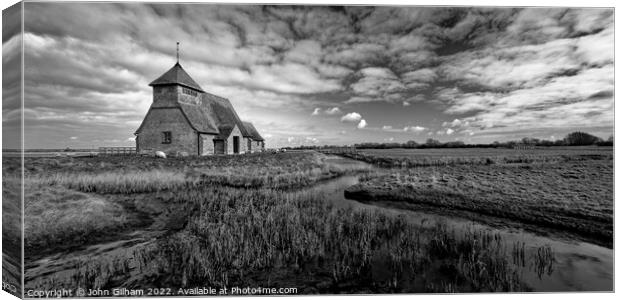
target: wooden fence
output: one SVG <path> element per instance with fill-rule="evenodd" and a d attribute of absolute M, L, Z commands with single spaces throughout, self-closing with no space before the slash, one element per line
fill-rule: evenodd
<path fill-rule="evenodd" d="M 99 155 L 132 155 L 136 154 L 136 147 L 99 147 Z"/>

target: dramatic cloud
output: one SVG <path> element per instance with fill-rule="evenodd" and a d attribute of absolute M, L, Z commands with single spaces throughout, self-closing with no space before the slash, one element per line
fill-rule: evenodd
<path fill-rule="evenodd" d="M 446 138 L 472 137 L 472 141 L 487 142 L 524 136 L 561 136 L 575 129 L 605 136 L 613 133 L 614 69 L 614 9 L 596 8 L 507 8 L 427 7 L 347 7 L 121 3 L 55 3 L 33 2 L 25 4 L 24 43 L 25 124 L 26 146 L 36 148 L 93 147 L 111 145 L 133 145 L 132 137 L 152 101 L 152 92 L 147 84 L 174 65 L 176 41 L 180 41 L 180 62 L 204 90 L 230 99 L 242 119 L 253 122 L 273 147 L 322 143 L 345 144 L 383 140 L 389 131 L 396 141 L 424 132 Z M 16 26 L 3 39 L 3 67 L 6 80 L 3 86 L 3 127 L 16 132 L 19 128 L 19 84 L 9 84 L 20 78 L 19 72 L 6 71 L 19 67 L 21 42 Z M 366 120 L 373 124 L 391 124 L 381 127 L 369 127 Z M 363 130 L 350 130 L 353 124 Z M 17 139 L 12 135 L 5 144 Z"/>

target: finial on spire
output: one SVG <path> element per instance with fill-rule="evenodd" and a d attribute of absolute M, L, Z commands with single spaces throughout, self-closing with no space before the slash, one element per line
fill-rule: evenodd
<path fill-rule="evenodd" d="M 179 43 L 177 40 L 176 47 L 177 45 L 176 49 L 177 59 L 177 63 L 179 63 Z"/>

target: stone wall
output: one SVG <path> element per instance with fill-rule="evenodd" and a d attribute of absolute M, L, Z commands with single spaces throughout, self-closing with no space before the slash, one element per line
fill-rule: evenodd
<path fill-rule="evenodd" d="M 155 108 L 150 110 L 145 118 L 143 126 L 137 140 L 137 146 L 140 151 L 162 151 L 169 155 L 174 155 L 178 152 L 186 152 L 190 155 L 198 155 L 198 136 L 194 129 L 189 124 L 179 108 L 171 108 L 159 109 Z M 165 131 L 171 131 L 171 144 L 162 144 L 162 136 Z"/>
<path fill-rule="evenodd" d="M 244 143 L 244 139 L 241 132 L 236 124 L 226 142 L 226 153 L 229 154 L 234 154 L 234 150 L 233 141 L 235 136 L 239 137 L 239 154 L 242 154 L 246 152 L 247 148 L 247 143 Z"/>
<path fill-rule="evenodd" d="M 215 153 L 215 147 L 213 139 L 214 139 L 215 135 L 203 134 L 200 135 L 201 139 L 200 141 L 201 143 L 201 147 L 200 145 L 201 150 L 201 154 L 199 155 L 214 155 Z"/>
<path fill-rule="evenodd" d="M 179 94 L 179 86 L 154 86 L 153 89 L 153 101 L 154 107 L 175 107 L 178 100 Z"/>
<path fill-rule="evenodd" d="M 246 153 L 251 153 L 255 152 L 255 148 L 251 139 L 246 137 L 244 137 L 243 140 L 243 142 L 246 147 Z"/>

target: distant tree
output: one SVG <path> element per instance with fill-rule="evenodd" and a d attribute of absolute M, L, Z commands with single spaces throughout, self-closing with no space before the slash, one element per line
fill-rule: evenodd
<path fill-rule="evenodd" d="M 449 148 L 458 148 L 466 146 L 464 145 L 466 144 L 462 141 L 453 141 L 445 143 L 445 146 Z"/>
<path fill-rule="evenodd" d="M 440 141 L 430 138 L 428 140 L 427 138 L 425 145 L 428 147 L 438 147 L 442 145 L 442 143 Z"/>
<path fill-rule="evenodd" d="M 565 140 L 561 139 L 557 139 L 559 140 L 554 141 L 554 146 L 562 146 L 566 145 L 566 144 Z"/>
<path fill-rule="evenodd" d="M 601 140 L 600 138 L 590 134 L 583 132 L 572 132 L 567 135 L 564 139 L 566 145 L 574 146 L 587 145 L 593 145 L 600 141 Z"/>
<path fill-rule="evenodd" d="M 407 141 L 407 142 L 403 144 L 403 148 L 416 148 L 418 145 L 418 143 L 412 140 L 411 140 Z"/>
<path fill-rule="evenodd" d="M 548 140 L 541 140 L 535 145 L 541 146 L 545 146 L 547 147 L 552 146 L 554 145 L 554 141 Z"/>
<path fill-rule="evenodd" d="M 596 145 L 601 146 L 613 146 L 613 136 L 610 136 L 608 139 L 603 141 L 602 139 L 596 143 Z"/>

